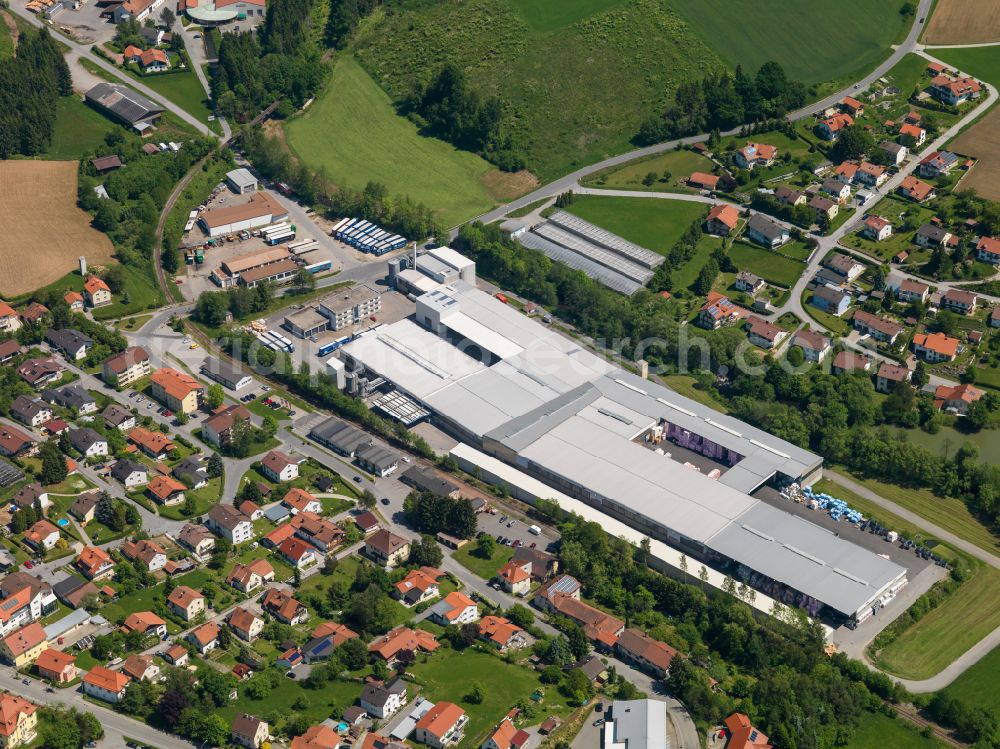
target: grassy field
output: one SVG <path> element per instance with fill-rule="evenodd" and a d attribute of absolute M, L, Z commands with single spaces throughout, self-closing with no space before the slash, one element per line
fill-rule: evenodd
<path fill-rule="evenodd" d="M 687 188 L 680 184 L 679 180 L 688 177 L 694 171 L 711 172 L 713 165 L 711 159 L 689 150 L 679 150 L 660 154 L 652 158 L 638 159 L 616 169 L 591 175 L 582 182 L 586 185 L 612 189 L 621 189 L 647 191 L 673 191 L 692 192 Z M 657 179 L 650 185 L 643 184 L 644 179 L 651 173 L 656 175 Z M 666 171 L 670 173 L 670 179 L 664 179 Z"/>
<path fill-rule="evenodd" d="M 486 733 L 521 699 L 527 699 L 537 688 L 544 691 L 543 712 L 547 715 L 564 715 L 568 710 L 564 699 L 554 687 L 542 687 L 538 674 L 527 668 L 508 664 L 493 655 L 471 650 L 459 651 L 441 648 L 422 663 L 413 664 L 409 669 L 417 678 L 427 684 L 421 694 L 433 701 L 447 700 L 459 705 L 465 710 L 469 718 L 464 738 L 458 747 L 477 747 L 481 745 Z M 484 686 L 484 700 L 479 704 L 472 704 L 464 699 L 473 685 L 478 683 Z"/>
<path fill-rule="evenodd" d="M 981 459 L 988 463 L 995 464 L 1000 463 L 1000 442 L 997 438 L 996 432 L 988 430 L 967 434 L 950 427 L 944 427 L 936 434 L 932 435 L 920 430 L 913 430 L 908 433 L 912 442 L 923 446 L 940 454 L 952 454 L 966 442 L 972 443 L 979 449 Z"/>
<path fill-rule="evenodd" d="M 208 124 L 207 118 L 213 113 L 209 106 L 209 100 L 196 75 L 193 70 L 183 73 L 170 73 L 142 76 L 135 74 L 132 70 L 128 70 L 132 77 L 180 107 L 202 122 Z"/>
<path fill-rule="evenodd" d="M 102 115 L 82 102 L 76 95 L 59 98 L 56 123 L 51 145 L 44 157 L 51 160 L 70 160 L 79 158 L 83 153 L 103 143 L 105 134 L 115 128 L 114 124 Z"/>
<path fill-rule="evenodd" d="M 729 254 L 736 266 L 740 270 L 747 270 L 770 282 L 786 287 L 791 287 L 798 280 L 805 268 L 804 263 L 778 253 L 740 242 L 736 242 L 730 247 Z"/>
<path fill-rule="evenodd" d="M 0 59 L 13 56 L 15 48 L 14 39 L 9 25 L 13 23 L 13 17 L 5 10 L 0 10 Z"/>
<path fill-rule="evenodd" d="M 152 272 L 150 267 L 148 275 L 140 269 L 130 265 L 121 265 L 125 281 L 123 293 L 113 297 L 113 303 L 93 312 L 94 318 L 98 320 L 106 320 L 155 308 L 163 303 L 163 296 L 158 286 L 151 276 Z"/>
<path fill-rule="evenodd" d="M 483 579 L 488 580 L 495 576 L 501 567 L 509 561 L 513 556 L 514 551 L 512 547 L 502 545 L 498 545 L 491 559 L 484 559 L 474 553 L 476 542 L 471 542 L 454 553 L 452 558 Z"/>
<path fill-rule="evenodd" d="M 948 746 L 936 739 L 923 737 L 913 725 L 902 719 L 893 719 L 879 713 L 865 712 L 846 749 L 944 749 Z"/>
<path fill-rule="evenodd" d="M 904 634 L 879 653 L 875 663 L 881 668 L 902 678 L 923 679 L 935 675 L 1000 625 L 1000 570 L 978 562 L 975 571 L 948 599 L 946 604 L 935 608 L 907 630 Z"/>
<path fill-rule="evenodd" d="M 708 393 L 695 387 L 695 378 L 688 375 L 668 375 L 660 378 L 666 386 L 678 393 L 704 405 L 708 406 L 723 413 L 728 411 L 724 404 L 718 402 Z"/>
<path fill-rule="evenodd" d="M 865 0 L 708 0 L 669 0 L 688 22 L 733 66 L 741 64 L 745 70 L 756 71 L 763 62 L 773 60 L 783 65 L 789 77 L 808 84 L 851 77 L 856 73 L 869 71 L 888 55 L 890 45 L 900 37 L 912 19 L 904 19 L 899 13 L 899 4 Z"/>
<path fill-rule="evenodd" d="M 412 123 L 396 114 L 389 99 L 353 58 L 343 57 L 337 61 L 328 85 L 305 114 L 289 122 L 286 127 L 287 140 L 293 151 L 311 165 L 325 169 L 330 178 L 337 183 L 359 188 L 372 180 L 385 184 L 393 195 L 407 195 L 440 211 L 441 219 L 450 226 L 484 212 L 494 204 L 482 180 L 491 169 L 488 163 L 471 153 L 460 151 L 441 141 L 420 136 Z"/>
<path fill-rule="evenodd" d="M 1000 711 L 1000 690 L 996 690 L 996 675 L 1000 666 L 1000 647 L 992 651 L 981 660 L 966 671 L 944 690 L 948 694 L 961 700 L 966 706 L 977 706 L 996 714 Z"/>
<path fill-rule="evenodd" d="M 706 207 L 699 203 L 657 199 L 592 196 L 579 196 L 566 210 L 644 247 L 662 254 L 668 253 L 690 224 L 706 212 Z"/>
<path fill-rule="evenodd" d="M 996 85 L 1000 85 L 1000 57 L 997 53 L 996 47 L 935 49 L 932 55 L 966 73 Z"/>
<path fill-rule="evenodd" d="M 992 553 L 1000 553 L 1000 545 L 996 536 L 970 513 L 964 503 L 956 499 L 945 499 L 936 496 L 926 489 L 913 489 L 889 484 L 873 479 L 864 479 L 853 475 L 854 479 L 875 493 L 917 514 L 944 529 Z"/>
<path fill-rule="evenodd" d="M 723 242 L 722 238 L 706 234 L 703 234 L 698 242 L 694 255 L 682 265 L 672 270 L 672 278 L 675 289 L 687 289 L 695 282 L 702 268 L 711 255 L 717 248 L 721 247 Z"/>
<path fill-rule="evenodd" d="M 568 2 L 564 0 L 512 0 L 512 4 L 520 16 L 534 30 L 540 32 L 548 32 L 557 30 L 614 6 L 622 4 L 623 0 L 572 0 Z"/>
<path fill-rule="evenodd" d="M 434 3 L 412 2 L 396 7 L 368 26 L 356 44 L 358 57 L 375 80 L 396 100 L 408 95 L 414 81 L 428 81 L 447 59 L 461 63 L 472 83 L 484 93 L 496 93 L 510 105 L 513 134 L 526 153 L 528 168 L 545 182 L 576 167 L 628 150 L 643 121 L 664 108 L 679 83 L 724 68 L 724 63 L 703 39 L 668 4 L 657 0 L 548 0 L 443 0 Z"/>

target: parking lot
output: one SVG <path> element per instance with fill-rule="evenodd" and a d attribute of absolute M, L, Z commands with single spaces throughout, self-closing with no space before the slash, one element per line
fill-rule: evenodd
<path fill-rule="evenodd" d="M 183 235 L 181 245 L 185 249 L 204 248 L 204 263 L 183 264 L 176 275 L 182 282 L 180 287 L 186 299 L 196 299 L 203 291 L 216 291 L 220 288 L 209 278 L 212 271 L 223 263 L 240 256 L 262 251 L 269 248 L 262 237 L 234 235 L 232 241 L 227 237 L 209 238 L 197 222 L 192 229 Z M 297 227 L 295 241 L 311 239 L 317 240 L 319 247 L 302 255 L 307 265 L 328 261 L 332 262 L 332 270 L 316 277 L 343 270 L 343 263 L 320 228 L 316 225 L 301 207 L 298 215 L 289 215 L 288 221 Z M 246 204 L 251 200 L 251 194 L 237 195 L 224 185 L 216 187 L 211 196 L 204 204 L 204 211 Z M 281 196 L 269 191 L 269 196 L 277 200 Z M 286 206 L 288 201 L 278 201 Z M 199 207 L 199 215 L 203 212 Z"/>
<path fill-rule="evenodd" d="M 116 26 L 108 19 L 101 17 L 101 13 L 107 9 L 106 5 L 95 2 L 84 2 L 78 10 L 67 9 L 57 14 L 53 21 L 56 26 L 82 44 L 102 44 L 109 41 L 115 36 Z"/>
<path fill-rule="evenodd" d="M 545 550 L 552 544 L 558 540 L 558 534 L 544 527 L 540 535 L 535 535 L 529 531 L 530 526 L 538 522 L 525 517 L 503 504 L 492 501 L 497 514 L 479 513 L 477 527 L 480 532 L 488 533 L 499 540 L 507 539 L 506 545 L 522 545 L 530 547 L 535 547 Z"/>

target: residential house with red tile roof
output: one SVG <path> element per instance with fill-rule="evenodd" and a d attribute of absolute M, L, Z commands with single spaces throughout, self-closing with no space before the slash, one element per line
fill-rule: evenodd
<path fill-rule="evenodd" d="M 498 724 L 481 745 L 481 749 L 524 749 L 531 736 L 525 730 L 516 728 L 513 723 L 513 718 L 518 711 L 514 710 L 509 714 Z"/>
<path fill-rule="evenodd" d="M 230 627 L 239 638 L 247 642 L 251 642 L 259 637 L 265 625 L 263 620 L 252 612 L 242 607 L 236 607 L 230 614 L 227 621 Z"/>
<path fill-rule="evenodd" d="M 524 647 L 529 644 L 529 637 L 523 629 L 503 617 L 489 615 L 483 617 L 479 623 L 479 636 L 503 652 L 507 650 Z"/>
<path fill-rule="evenodd" d="M 706 228 L 708 233 L 719 236 L 727 236 L 738 226 L 739 218 L 739 212 L 735 207 L 729 204 L 717 204 L 710 211 L 706 219 Z"/>
<path fill-rule="evenodd" d="M 5 636 L 0 641 L 0 657 L 6 663 L 20 669 L 34 662 L 48 646 L 48 640 L 43 627 L 38 621 L 33 621 Z"/>
<path fill-rule="evenodd" d="M 725 719 L 724 724 L 728 739 L 724 749 L 773 749 L 772 745 L 768 743 L 768 737 L 753 726 L 748 716 L 741 713 L 733 713 Z"/>
<path fill-rule="evenodd" d="M 317 514 L 322 513 L 322 505 L 321 501 L 309 492 L 297 487 L 294 487 L 286 493 L 282 500 L 282 504 L 289 508 L 293 514 L 304 512 L 309 512 Z"/>
<path fill-rule="evenodd" d="M 123 627 L 126 632 L 138 632 L 146 636 L 152 636 L 161 637 L 167 634 L 166 622 L 151 611 L 142 611 L 131 614 L 124 620 Z"/>
<path fill-rule="evenodd" d="M 126 541 L 118 548 L 125 558 L 134 561 L 138 560 L 150 573 L 163 569 L 167 561 L 166 550 L 158 544 L 147 539 L 143 539 L 136 542 Z"/>
<path fill-rule="evenodd" d="M 458 743 L 461 739 L 463 730 L 469 719 L 463 709 L 453 703 L 443 701 L 437 703 L 417 721 L 414 736 L 416 741 L 436 749 L 442 749 L 451 743 Z"/>
<path fill-rule="evenodd" d="M 913 336 L 913 351 L 920 357 L 929 362 L 951 361 L 955 359 L 960 349 L 960 341 L 941 332 L 929 333 L 919 333 Z"/>
<path fill-rule="evenodd" d="M 171 368 L 160 368 L 151 373 L 152 391 L 153 397 L 172 411 L 189 414 L 195 411 L 199 407 L 202 396 L 205 390 L 205 386 L 189 375 Z"/>
<path fill-rule="evenodd" d="M 37 733 L 38 716 L 36 705 L 21 696 L 9 693 L 2 693 L 0 697 L 0 746 L 11 748 L 31 743 L 35 740 Z"/>
<path fill-rule="evenodd" d="M 272 450 L 265 455 L 261 462 L 261 468 L 264 475 L 272 481 L 278 483 L 287 482 L 298 478 L 300 459 L 294 458 L 280 451 Z"/>
<path fill-rule="evenodd" d="M 885 393 L 891 393 L 900 382 L 910 382 L 913 372 L 906 367 L 883 362 L 880 365 L 876 375 L 876 390 Z"/>
<path fill-rule="evenodd" d="M 414 653 L 419 650 L 428 653 L 433 652 L 441 646 L 431 633 L 421 630 L 415 630 L 401 625 L 370 643 L 368 647 L 369 653 L 377 656 L 391 665 L 395 663 L 401 653 L 407 652 Z"/>
<path fill-rule="evenodd" d="M 189 632 L 186 638 L 202 655 L 218 647 L 218 640 L 221 629 L 219 625 L 215 622 L 208 622 Z"/>
<path fill-rule="evenodd" d="M 933 186 L 920 180 L 912 175 L 908 175 L 902 181 L 898 189 L 898 191 L 902 196 L 919 203 L 921 203 L 934 198 L 936 194 Z"/>
<path fill-rule="evenodd" d="M 967 415 L 971 404 L 983 397 L 984 392 L 970 384 L 951 385 L 939 385 L 935 391 L 935 406 L 941 410 L 947 410 L 962 415 Z"/>
<path fill-rule="evenodd" d="M 140 654 L 131 654 L 122 665 L 120 671 L 135 681 L 140 681 L 144 680 L 151 681 L 155 680 L 158 676 L 160 672 L 160 668 L 155 662 L 152 656 Z"/>
<path fill-rule="evenodd" d="M 531 563 L 526 561 L 519 562 L 512 560 L 501 567 L 497 574 L 497 582 L 504 591 L 512 595 L 523 596 L 530 592 L 531 580 Z"/>
<path fill-rule="evenodd" d="M 672 647 L 649 636 L 640 630 L 633 628 L 626 628 L 622 633 L 615 646 L 616 651 L 622 659 L 662 679 L 668 676 L 672 661 L 677 655 L 677 651 Z"/>
<path fill-rule="evenodd" d="M 739 168 L 751 170 L 758 166 L 764 168 L 769 167 L 773 164 L 778 152 L 777 147 L 767 144 L 748 142 L 743 148 L 737 150 L 733 157 L 734 162 Z"/>
<path fill-rule="evenodd" d="M 438 580 L 443 574 L 436 568 L 424 567 L 417 569 L 411 570 L 405 577 L 394 585 L 393 595 L 406 606 L 412 606 L 438 596 L 439 592 Z"/>
<path fill-rule="evenodd" d="M 444 626 L 469 624 L 479 620 L 479 613 L 477 603 L 461 591 L 454 591 L 430 608 L 428 617 L 431 621 Z"/>
<path fill-rule="evenodd" d="M 726 296 L 714 291 L 710 291 L 705 302 L 700 310 L 696 321 L 699 326 L 708 329 L 715 329 L 735 323 L 746 315 L 746 310 L 730 301 Z"/>
<path fill-rule="evenodd" d="M 130 680 L 128 676 L 99 665 L 93 667 L 83 678 L 84 693 L 97 699 L 114 704 L 120 701 L 123 697 Z"/>
<path fill-rule="evenodd" d="M 301 623 L 307 620 L 309 615 L 308 610 L 299 602 L 288 593 L 278 588 L 269 588 L 262 599 L 262 606 L 264 610 L 283 623 L 293 625 Z"/>
<path fill-rule="evenodd" d="M 182 585 L 175 588 L 167 598 L 167 605 L 170 610 L 185 621 L 190 621 L 205 611 L 205 599 L 202 594 L 188 586 Z"/>
<path fill-rule="evenodd" d="M 52 648 L 46 648 L 38 657 L 34 663 L 40 677 L 45 680 L 60 684 L 68 683 L 77 678 L 79 670 L 75 665 L 75 656 Z"/>

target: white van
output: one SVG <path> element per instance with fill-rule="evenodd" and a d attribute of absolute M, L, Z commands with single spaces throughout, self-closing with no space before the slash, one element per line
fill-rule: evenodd
<path fill-rule="evenodd" d="M 541 528 L 536 525 L 531 525 L 528 530 L 532 534 L 536 536 L 541 536 Z"/>

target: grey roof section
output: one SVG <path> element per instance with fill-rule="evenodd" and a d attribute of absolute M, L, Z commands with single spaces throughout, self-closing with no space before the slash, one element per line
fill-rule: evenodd
<path fill-rule="evenodd" d="M 111 475 L 118 480 L 123 482 L 134 472 L 141 472 L 148 475 L 148 469 L 145 465 L 128 459 L 124 459 L 116 462 L 112 468 Z"/>
<path fill-rule="evenodd" d="M 368 435 L 349 424 L 339 419 L 332 417 L 312 428 L 310 432 L 310 437 L 347 455 L 353 455 L 362 447 L 371 443 L 371 439 Z"/>
<path fill-rule="evenodd" d="M 47 640 L 52 641 L 57 639 L 76 627 L 85 623 L 92 617 L 85 609 L 76 609 L 64 617 L 49 625 L 44 628 Z"/>
<path fill-rule="evenodd" d="M 242 188 L 248 186 L 257 184 L 257 179 L 247 168 L 237 168 L 226 173 L 226 179 Z"/>
<path fill-rule="evenodd" d="M 122 85 L 102 82 L 87 91 L 85 95 L 87 101 L 108 111 L 123 121 L 133 124 L 162 114 L 163 108 L 129 87 Z"/>
<path fill-rule="evenodd" d="M 747 566 L 796 590 L 816 598 L 839 611 L 850 614 L 860 611 L 907 574 L 905 569 L 806 520 L 763 503 L 757 503 L 708 540 L 709 547 Z"/>
<path fill-rule="evenodd" d="M 264 511 L 264 517 L 272 522 L 277 523 L 287 518 L 290 514 L 290 510 L 281 504 L 277 503 Z"/>
<path fill-rule="evenodd" d="M 415 729 L 416 724 L 430 709 L 434 707 L 434 704 L 428 700 L 418 697 L 411 708 L 406 717 L 401 720 L 391 732 L 389 737 L 399 740 L 406 740 Z"/>
<path fill-rule="evenodd" d="M 91 346 L 93 342 L 91 338 L 80 332 L 72 329 L 64 329 L 60 330 L 51 330 L 47 331 L 45 338 L 51 345 L 65 352 L 75 354 L 77 350 L 83 346 Z"/>
<path fill-rule="evenodd" d="M 552 223 L 543 223 L 532 228 L 533 232 L 549 240 L 567 248 L 638 283 L 645 284 L 653 277 L 653 271 L 599 245 L 593 243 L 585 238 Z"/>
<path fill-rule="evenodd" d="M 93 444 L 100 442 L 107 442 L 106 438 L 92 429 L 87 427 L 74 430 L 69 433 L 69 440 L 73 447 L 84 454 Z"/>
<path fill-rule="evenodd" d="M 380 470 L 385 470 L 398 463 L 399 457 L 397 454 L 377 444 L 370 444 L 357 451 L 357 459 Z"/>
<path fill-rule="evenodd" d="M 563 211 L 557 211 L 548 219 L 551 223 L 580 236 L 595 244 L 604 247 L 629 260 L 650 269 L 654 268 L 663 263 L 665 259 L 662 255 L 627 240 L 615 234 L 574 215 Z"/>
<path fill-rule="evenodd" d="M 778 239 L 789 233 L 782 225 L 760 213 L 755 213 L 750 219 L 747 225 L 747 229 L 754 231 L 771 241 Z"/>
<path fill-rule="evenodd" d="M 216 381 L 231 387 L 249 375 L 244 369 L 228 361 L 213 357 L 207 357 L 200 368 L 201 373 Z"/>
<path fill-rule="evenodd" d="M 87 405 L 96 403 L 94 396 L 84 388 L 78 385 L 68 385 L 57 390 L 47 389 L 42 392 L 42 398 L 50 403 L 54 403 L 65 408 L 74 408 L 79 409 Z"/>
<path fill-rule="evenodd" d="M 643 285 L 603 266 L 573 251 L 559 245 L 532 232 L 523 232 L 517 236 L 517 240 L 524 246 L 541 252 L 554 261 L 561 263 L 574 270 L 578 270 L 612 290 L 627 296 L 635 294 Z"/>
<path fill-rule="evenodd" d="M 603 749 L 668 749 L 666 703 L 658 700 L 641 699 L 625 701 L 615 700 L 612 705 L 611 717 L 604 727 Z"/>

